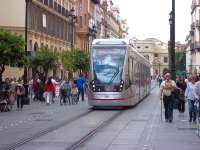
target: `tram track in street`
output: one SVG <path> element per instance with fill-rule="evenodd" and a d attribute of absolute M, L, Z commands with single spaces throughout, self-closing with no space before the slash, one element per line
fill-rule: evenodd
<path fill-rule="evenodd" d="M 83 117 L 88 115 L 94 111 L 95 110 L 90 109 L 84 113 L 81 114 L 69 119 L 62 122 L 56 125 L 50 127 L 46 129 L 40 131 L 34 134 L 29 136 L 30 137 L 23 138 L 14 143 L 10 144 L 3 148 L 0 148 L 0 150 L 15 150 L 15 149 L 20 147 L 26 144 L 35 139 L 40 138 L 40 137 L 45 135 L 56 130 L 73 122 Z"/>
<path fill-rule="evenodd" d="M 0 150 L 14 150 L 19 148 L 22 146 L 27 144 L 32 141 L 48 134 L 72 123 L 96 111 L 97 110 L 90 109 L 89 110 L 72 118 L 66 120 L 61 122 L 60 123 L 47 128 L 31 135 L 27 137 L 20 139 L 17 141 L 13 143 L 9 144 L 2 148 L 0 148 Z M 106 126 L 110 124 L 111 122 L 117 118 L 126 111 L 124 110 L 118 110 L 118 112 L 113 115 L 105 120 L 106 121 L 103 121 L 86 134 L 80 138 L 72 144 L 64 149 L 67 150 L 74 150 L 81 146 L 83 144 L 87 141 L 94 135 L 97 133 Z M 155 85 L 151 88 L 151 92 L 154 89 Z M 136 104 L 134 107 L 137 106 Z"/>
<path fill-rule="evenodd" d="M 70 146 L 64 149 L 65 150 L 75 150 L 85 143 L 96 134 L 105 127 L 109 125 L 109 124 L 120 116 L 125 112 L 127 111 L 123 110 L 121 111 L 120 111 L 114 115 L 110 118 L 103 122 L 95 128 L 89 132 L 89 133 L 84 136 L 77 141 L 75 142 Z M 151 91 L 154 90 L 154 89 L 156 86 L 155 82 L 154 84 L 155 85 L 151 87 Z M 137 103 L 134 107 L 133 105 L 133 108 L 138 105 Z M 142 99 L 141 103 L 143 101 Z"/>
<path fill-rule="evenodd" d="M 73 143 L 73 144 L 63 150 L 75 150 L 80 147 L 80 146 L 86 142 L 93 136 L 101 130 L 108 125 L 114 120 L 124 113 L 125 112 L 127 111 L 124 110 L 122 110 L 118 112 L 111 117 L 104 121 L 96 127 L 93 129 L 88 133 L 81 138 L 77 141 Z"/>
<path fill-rule="evenodd" d="M 96 134 L 106 126 L 110 124 L 112 121 L 116 119 L 126 111 L 121 110 L 123 111 L 120 111 L 114 115 L 110 118 L 103 122 L 95 128 L 92 130 L 87 134 L 77 141 L 75 142 L 70 146 L 63 150 L 75 150 L 85 143 L 93 136 Z M 155 82 L 154 84 L 155 85 L 151 87 L 151 91 L 154 90 L 154 89 L 156 86 Z M 134 107 L 138 105 L 136 103 L 136 105 Z M 142 99 L 141 103 L 143 101 Z"/>

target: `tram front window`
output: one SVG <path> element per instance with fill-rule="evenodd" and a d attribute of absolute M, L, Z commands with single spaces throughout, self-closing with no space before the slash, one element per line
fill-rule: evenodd
<path fill-rule="evenodd" d="M 113 48 L 99 48 L 97 49 L 93 49 L 93 56 L 92 54 L 93 64 L 94 80 L 97 85 L 98 87 L 99 85 L 99 90 L 104 91 L 117 91 L 117 88 L 116 90 L 115 86 L 119 86 L 123 69 L 124 60 L 125 54 L 125 49 Z"/>

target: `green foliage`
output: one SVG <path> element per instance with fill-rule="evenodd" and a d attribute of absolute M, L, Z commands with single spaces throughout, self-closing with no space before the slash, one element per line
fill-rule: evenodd
<path fill-rule="evenodd" d="M 0 57 L 1 55 L 0 62 L 0 78 L 1 78 L 3 73 L 5 69 L 5 65 L 9 65 L 14 66 L 14 65 L 23 64 L 24 60 L 24 41 L 22 36 L 19 36 L 15 34 L 13 34 L 9 31 L 5 29 L 1 29 L 0 27 Z"/>
<path fill-rule="evenodd" d="M 66 70 L 71 71 L 69 72 L 79 71 L 77 70 L 83 71 L 87 71 L 89 67 L 89 58 L 87 54 L 83 51 L 79 49 L 74 49 L 70 51 L 62 51 L 60 54 L 61 62 Z"/>
<path fill-rule="evenodd" d="M 175 60 L 176 64 L 175 62 L 176 66 L 176 70 L 179 71 L 185 71 L 186 58 L 185 53 L 177 52 L 176 52 L 175 56 Z"/>
<path fill-rule="evenodd" d="M 45 48 L 41 49 L 40 50 L 35 52 L 34 56 L 30 57 L 26 57 L 28 65 L 28 66 L 32 68 L 34 73 L 38 75 L 40 79 L 44 82 L 46 81 L 48 73 L 49 70 L 52 69 L 57 66 L 58 62 L 58 57 L 52 50 Z M 41 69 L 38 68 L 43 68 Z"/>

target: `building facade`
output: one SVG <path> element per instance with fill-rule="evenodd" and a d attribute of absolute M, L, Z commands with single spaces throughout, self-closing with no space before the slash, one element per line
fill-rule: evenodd
<path fill-rule="evenodd" d="M 121 36 L 121 38 L 127 39 L 128 37 L 128 29 L 129 29 L 127 24 L 127 20 L 126 19 L 122 19 L 120 22 Z"/>
<path fill-rule="evenodd" d="M 92 40 L 92 39 L 96 37 L 97 29 L 99 28 L 99 24 L 101 20 L 99 18 L 100 12 L 99 11 L 100 0 L 78 0 L 76 4 L 77 4 L 77 18 L 76 37 L 76 44 L 77 48 L 84 50 L 89 53 L 90 47 Z"/>
<path fill-rule="evenodd" d="M 0 0 L 0 27 L 6 28 L 15 33 L 25 36 L 25 20 L 26 16 L 25 12 L 26 4 L 28 4 L 28 10 L 27 15 L 28 21 L 27 25 L 28 29 L 27 45 L 27 49 L 30 55 L 33 55 L 35 51 L 39 50 L 41 48 L 45 47 L 55 52 L 62 50 L 69 50 L 74 47 L 85 51 L 89 53 L 92 42 L 94 38 L 121 38 L 126 36 L 127 32 L 125 25 L 127 26 L 126 22 L 120 18 L 119 8 L 115 6 L 111 0 L 26 0 Z M 55 76 L 63 77 L 64 71 L 61 65 L 55 69 L 49 74 Z M 29 71 L 29 77 L 32 73 L 31 68 Z M 20 73 L 20 77 L 23 73 L 23 68 Z M 72 9 L 74 14 L 72 18 Z M 10 72 L 8 69 L 6 72 Z"/>
<path fill-rule="evenodd" d="M 191 11 L 191 18 L 192 22 L 191 23 L 191 29 L 190 33 L 186 39 L 187 44 L 186 53 L 186 63 L 187 73 L 191 74 L 191 73 L 195 74 L 199 74 L 200 72 L 200 0 L 192 0 Z"/>
<path fill-rule="evenodd" d="M 131 39 L 132 43 L 138 51 L 140 53 L 147 59 L 149 60 L 152 65 L 151 72 L 151 74 L 154 78 L 159 75 L 163 75 L 163 71 L 168 68 L 169 59 L 168 54 L 168 45 L 165 43 L 160 41 L 160 40 L 152 38 L 150 38 L 143 40 L 139 40 L 135 38 Z"/>
<path fill-rule="evenodd" d="M 28 29 L 27 46 L 27 50 L 32 54 L 40 48 L 46 47 L 55 52 L 62 50 L 66 50 L 69 49 L 72 41 L 72 24 L 70 21 L 69 13 L 72 8 L 76 6 L 74 0 L 28 0 L 28 10 L 27 14 L 28 18 L 28 23 L 27 25 Z M 8 29 L 13 32 L 18 34 L 25 35 L 25 15 L 26 17 L 25 11 L 26 5 L 25 0 L 1 0 L 0 11 L 0 26 Z M 56 69 L 53 70 L 53 76 L 60 76 L 63 72 L 62 65 Z M 31 69 L 29 72 L 29 76 L 31 76 Z M 6 13 L 6 18 L 5 16 Z"/>

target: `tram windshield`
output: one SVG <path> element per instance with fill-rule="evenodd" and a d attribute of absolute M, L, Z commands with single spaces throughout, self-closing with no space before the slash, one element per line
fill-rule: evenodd
<path fill-rule="evenodd" d="M 120 82 L 123 69 L 124 60 L 125 54 L 125 49 L 115 48 L 95 48 L 97 49 L 93 49 L 92 57 L 93 61 L 93 67 L 94 77 L 94 81 L 98 84 L 119 84 Z"/>

